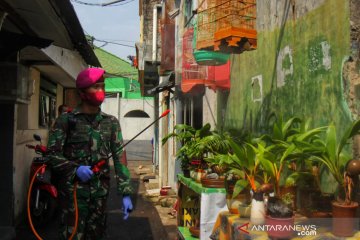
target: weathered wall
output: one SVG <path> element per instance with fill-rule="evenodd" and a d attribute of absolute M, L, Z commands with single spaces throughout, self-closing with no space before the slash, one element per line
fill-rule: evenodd
<path fill-rule="evenodd" d="M 152 48 L 143 50 L 147 53 L 152 52 L 153 29 L 153 11 L 154 7 L 156 4 L 160 4 L 162 2 L 159 0 L 145 0 L 147 1 L 143 1 L 142 10 L 143 16 L 143 28 L 142 35 L 145 42 L 144 43 L 147 47 L 151 47 Z M 160 60 L 161 53 L 161 49 L 159 49 L 161 39 L 160 36 L 160 28 L 161 26 L 160 21 L 161 17 L 161 13 L 162 12 L 158 11 L 157 36 L 157 44 L 158 48 L 157 55 L 157 59 Z M 147 59 L 145 60 L 149 60 L 151 59 Z"/>
<path fill-rule="evenodd" d="M 26 144 L 30 144 L 34 145 L 39 144 L 33 138 L 33 134 L 39 134 L 43 139 L 43 144 L 47 143 L 48 130 L 43 128 L 39 129 L 39 107 L 40 85 L 40 72 L 33 68 L 31 68 L 30 75 L 31 80 L 34 81 L 33 90 L 33 94 L 31 97 L 29 104 L 17 104 L 17 113 L 15 118 L 17 127 L 15 134 L 13 166 L 12 165 L 13 175 L 13 193 L 14 217 L 16 223 L 23 220 L 22 212 L 25 213 L 26 199 L 29 183 L 29 173 L 33 157 L 36 155 L 34 151 L 26 147 Z"/>
<path fill-rule="evenodd" d="M 348 105 L 344 98 L 342 70 L 344 63 L 350 56 L 350 20 L 349 1 L 328 0 L 314 1 L 273 1 L 267 0 L 257 4 L 257 14 L 258 46 L 257 50 L 246 52 L 240 55 L 232 55 L 231 84 L 231 89 L 228 99 L 221 98 L 219 102 L 219 109 L 225 109 L 225 128 L 245 128 L 260 131 L 270 113 L 283 113 L 285 117 L 295 116 L 311 117 L 315 126 L 325 125 L 332 121 L 339 126 L 344 126 L 350 122 L 352 118 Z M 218 122 L 222 117 L 220 111 L 218 111 Z"/>
<path fill-rule="evenodd" d="M 139 99 L 140 100 L 130 99 L 124 99 L 120 98 L 120 114 L 119 111 L 118 104 L 116 98 L 106 98 L 104 102 L 101 107 L 102 111 L 106 113 L 114 116 L 119 119 L 122 129 L 123 138 L 126 140 L 129 140 L 151 123 L 155 120 L 153 102 L 149 102 L 149 100 L 145 100 Z M 136 138 L 136 140 L 146 140 L 150 142 L 151 139 L 154 135 L 154 124 L 151 127 Z M 139 110 L 143 111 L 148 114 L 150 118 L 144 118 L 124 117 L 127 113 L 134 110 Z"/>

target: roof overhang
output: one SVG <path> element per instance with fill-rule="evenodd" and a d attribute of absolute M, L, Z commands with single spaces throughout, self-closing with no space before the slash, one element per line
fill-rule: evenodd
<path fill-rule="evenodd" d="M 6 14 L 1 29 L 11 32 L 51 40 L 55 46 L 71 50 L 77 50 L 88 65 L 97 66 L 101 66 L 91 47 L 88 43 L 74 9 L 69 0 L 51 0 L 47 1 L 39 0 L 2 0 L 0 3 L 0 12 L 5 12 Z"/>
<path fill-rule="evenodd" d="M 75 80 L 78 73 L 89 65 L 98 67 L 101 66 L 92 48 L 88 43 L 70 0 L 50 0 L 46 1 L 40 0 L 0 0 L 0 7 L 0 41 L 1 61 L 14 61 L 16 58 L 21 64 L 38 69 L 43 76 L 65 87 L 75 87 Z"/>

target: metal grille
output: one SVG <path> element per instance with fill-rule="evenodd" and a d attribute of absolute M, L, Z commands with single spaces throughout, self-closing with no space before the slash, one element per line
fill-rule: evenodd
<path fill-rule="evenodd" d="M 227 28 L 232 27 L 246 29 L 255 29 L 256 25 L 256 0 L 248 0 L 244 1 L 238 0 L 216 0 L 216 31 Z"/>
<path fill-rule="evenodd" d="M 201 66 L 197 64 L 194 58 L 193 53 L 193 44 L 194 30 L 195 29 L 191 28 L 184 33 L 183 38 L 183 50 L 182 65 L 183 69 L 182 74 L 182 81 L 191 80 L 196 81 L 197 79 L 200 83 L 206 79 L 207 75 L 207 69 L 205 66 Z"/>
<path fill-rule="evenodd" d="M 216 17 L 216 0 L 199 0 L 199 5 L 197 21 L 196 47 L 198 49 L 203 49 L 211 47 L 214 45 L 214 35 L 216 27 L 216 21 L 215 23 Z"/>

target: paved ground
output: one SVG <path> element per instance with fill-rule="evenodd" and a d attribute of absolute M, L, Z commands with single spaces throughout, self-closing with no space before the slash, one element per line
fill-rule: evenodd
<path fill-rule="evenodd" d="M 162 223 L 166 221 L 168 210 L 164 210 L 158 211 L 154 205 L 143 197 L 143 193 L 145 192 L 145 187 L 143 182 L 139 180 L 139 176 L 134 173 L 135 168 L 140 165 L 146 165 L 150 163 L 150 161 L 129 161 L 129 168 L 132 174 L 132 183 L 136 190 L 136 194 L 133 196 L 135 208 L 127 221 L 122 220 L 122 215 L 120 211 L 121 204 L 121 200 L 119 196 L 117 196 L 114 187 L 114 181 L 111 181 L 111 190 L 108 203 L 108 225 L 106 240 L 160 240 L 175 239 L 176 231 L 175 221 L 170 221 L 170 225 Z M 36 239 L 31 232 L 26 221 L 16 228 L 17 237 L 14 239 L 29 240 Z M 54 220 L 46 229 L 39 229 L 39 232 L 44 239 L 57 239 L 56 231 L 57 225 Z"/>
<path fill-rule="evenodd" d="M 152 148 L 151 141 L 149 140 L 135 140 L 131 142 L 126 146 L 127 158 L 129 160 L 145 160 L 145 161 L 150 159 L 151 162 L 152 156 Z M 128 141 L 129 140 L 124 140 L 124 143 L 127 143 Z"/>

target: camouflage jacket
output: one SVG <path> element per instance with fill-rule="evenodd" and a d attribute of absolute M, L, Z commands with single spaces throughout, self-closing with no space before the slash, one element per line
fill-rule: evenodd
<path fill-rule="evenodd" d="M 54 172 L 59 176 L 66 179 L 66 182 L 73 183 L 76 176 L 76 170 L 79 165 L 88 165 L 92 166 L 102 159 L 107 159 L 105 164 L 101 169 L 100 173 L 90 179 L 90 185 L 96 188 L 100 188 L 104 186 L 101 182 L 103 178 L 105 181 L 110 179 L 110 171 L 108 158 L 111 154 L 113 161 L 116 175 L 118 192 L 120 194 L 129 194 L 133 191 L 130 185 L 130 174 L 128 168 L 124 165 L 120 163 L 122 152 L 121 146 L 123 143 L 121 128 L 118 120 L 114 117 L 100 111 L 96 114 L 92 115 L 81 113 L 79 108 L 75 108 L 72 112 L 60 115 L 53 126 L 49 134 L 48 148 L 49 154 L 49 165 Z"/>

